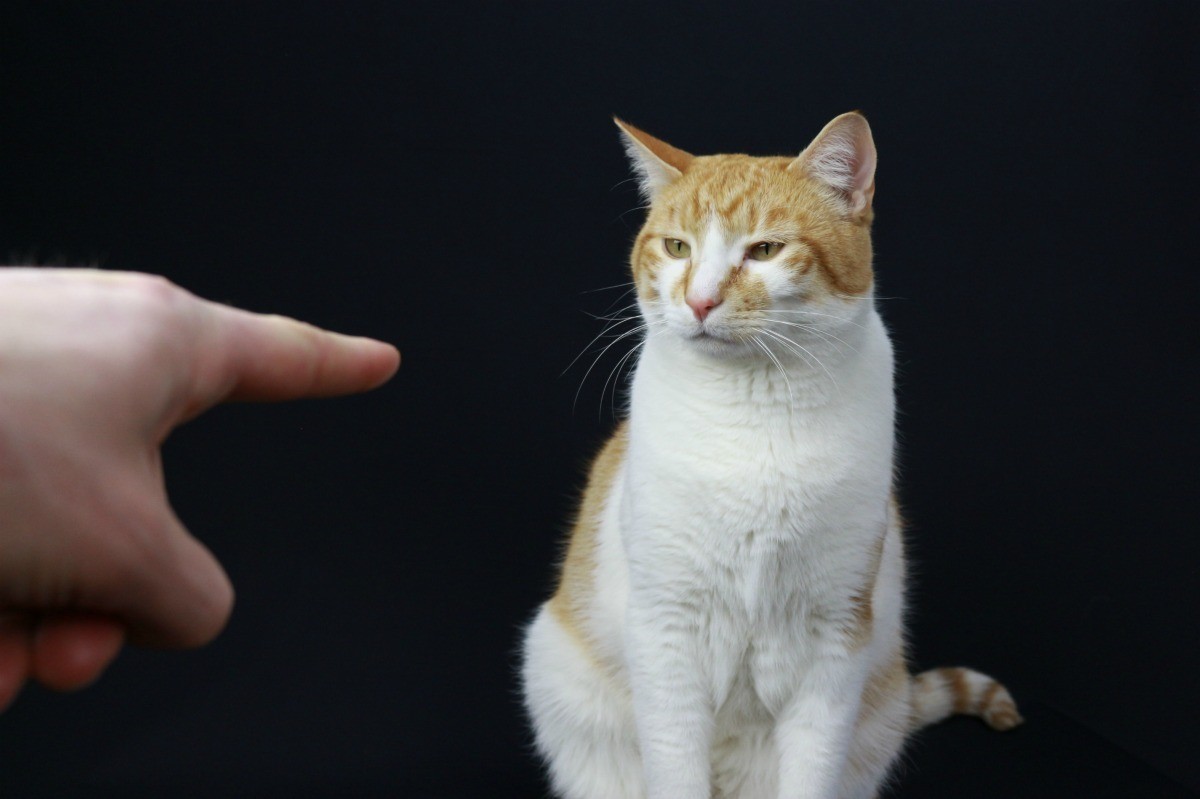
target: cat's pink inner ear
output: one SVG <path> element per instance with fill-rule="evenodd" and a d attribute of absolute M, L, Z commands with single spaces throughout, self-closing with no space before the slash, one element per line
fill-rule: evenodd
<path fill-rule="evenodd" d="M 688 168 L 694 157 L 690 154 L 648 134 L 614 116 L 614 121 L 620 130 L 627 154 L 639 177 L 642 191 L 650 200 L 664 187 L 679 178 Z"/>
<path fill-rule="evenodd" d="M 850 216 L 862 216 L 871 206 L 874 192 L 874 175 L 876 164 L 876 150 L 867 120 L 858 112 L 850 112 L 833 119 L 788 168 L 803 170 L 812 177 L 839 191 L 846 199 Z"/>

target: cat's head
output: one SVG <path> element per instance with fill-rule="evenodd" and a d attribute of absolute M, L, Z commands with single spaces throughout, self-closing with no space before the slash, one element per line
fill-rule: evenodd
<path fill-rule="evenodd" d="M 648 205 L 647 219 L 633 246 L 631 264 L 641 310 L 652 331 L 677 336 L 703 351 L 722 356 L 786 349 L 786 341 L 803 348 L 806 342 L 826 342 L 855 317 L 855 310 L 870 299 L 873 283 L 870 231 L 876 153 L 867 121 L 858 113 L 846 113 L 831 121 L 800 155 L 788 157 L 753 157 L 745 155 L 693 156 L 616 119 Z"/>

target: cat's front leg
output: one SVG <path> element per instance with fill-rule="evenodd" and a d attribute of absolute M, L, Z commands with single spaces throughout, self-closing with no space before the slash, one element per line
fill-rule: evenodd
<path fill-rule="evenodd" d="M 833 647 L 816 658 L 805 672 L 795 692 L 780 714 L 776 728 L 776 745 L 780 754 L 779 799 L 837 799 L 860 706 L 862 690 L 869 664 L 863 653 L 840 647 Z"/>
<path fill-rule="evenodd" d="M 710 799 L 710 748 L 714 715 L 698 652 L 694 618 L 696 611 L 655 597 L 645 597 L 639 602 L 636 596 L 631 598 L 626 627 L 626 645 L 637 730 L 644 766 L 647 799 Z"/>

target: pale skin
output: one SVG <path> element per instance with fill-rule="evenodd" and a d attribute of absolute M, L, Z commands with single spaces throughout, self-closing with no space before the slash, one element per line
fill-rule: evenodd
<path fill-rule="evenodd" d="M 0 268 L 0 711 L 7 707 L 30 678 L 56 690 L 73 690 L 96 680 L 126 642 L 152 647 L 189 648 L 209 642 L 225 625 L 233 604 L 233 588 L 217 560 L 185 528 L 172 512 L 165 489 L 159 448 L 174 428 L 219 403 L 232 400 L 272 401 L 347 394 L 370 390 L 389 380 L 399 366 L 399 352 L 389 344 L 324 331 L 285 317 L 258 315 L 203 300 L 156 276 L 101 271 Z"/>

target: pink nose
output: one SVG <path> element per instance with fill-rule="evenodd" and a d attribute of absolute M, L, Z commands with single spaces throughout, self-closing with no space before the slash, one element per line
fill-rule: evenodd
<path fill-rule="evenodd" d="M 721 304 L 721 300 L 710 297 L 688 297 L 686 301 L 692 309 L 697 320 L 703 322 L 712 310 Z"/>

